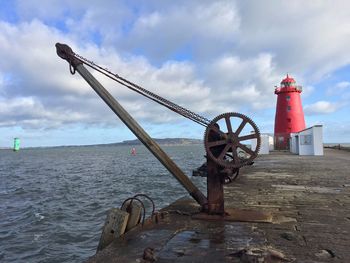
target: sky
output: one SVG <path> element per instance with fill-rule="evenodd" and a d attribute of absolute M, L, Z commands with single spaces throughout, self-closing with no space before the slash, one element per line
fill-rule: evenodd
<path fill-rule="evenodd" d="M 23 147 L 70 145 L 84 145 L 116 142 L 136 138 L 78 74 L 70 75 L 68 64 L 57 56 L 54 43 L 66 43 L 77 53 L 167 99 L 210 119 L 224 112 L 238 112 L 248 115 L 258 126 L 263 133 L 273 133 L 276 102 L 275 88 L 288 73 L 304 88 L 301 95 L 307 127 L 319 124 L 323 125 L 324 142 L 335 143 L 350 142 L 350 1 L 306 1 L 302 0 L 286 1 L 271 0 L 261 1 L 221 1 L 197 0 L 188 1 L 84 0 L 12 0 L 0 0 L 0 147 L 12 147 L 14 137 L 19 137 Z M 113 82 L 97 73 L 92 73 L 152 137 L 161 138 L 174 137 L 203 138 L 205 128 Z"/>

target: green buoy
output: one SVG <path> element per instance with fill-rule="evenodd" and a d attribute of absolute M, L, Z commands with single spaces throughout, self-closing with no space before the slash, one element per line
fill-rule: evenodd
<path fill-rule="evenodd" d="M 14 144 L 13 151 L 19 151 L 20 147 L 20 139 L 18 138 L 14 138 Z"/>

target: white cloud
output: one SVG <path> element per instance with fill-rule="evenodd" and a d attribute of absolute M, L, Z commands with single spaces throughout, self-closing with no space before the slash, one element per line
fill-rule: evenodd
<path fill-rule="evenodd" d="M 233 1 L 199 2 L 184 2 L 181 4 L 177 3 L 174 5 L 170 4 L 167 8 L 161 8 L 148 13 L 142 14 L 134 23 L 130 31 L 127 35 L 123 36 L 124 44 L 124 49 L 141 49 L 153 61 L 161 61 L 172 56 L 180 50 L 186 50 L 191 53 L 194 53 L 198 60 L 213 54 L 218 55 L 218 50 L 222 51 L 230 45 L 232 45 L 236 39 L 235 37 L 240 25 L 240 20 L 236 6 Z"/>
<path fill-rule="evenodd" d="M 344 90 L 349 88 L 350 86 L 350 82 L 346 81 L 342 81 L 342 82 L 337 83 L 335 87 L 336 89 L 337 90 Z"/>
<path fill-rule="evenodd" d="M 66 62 L 57 57 L 54 46 L 55 42 L 65 42 L 72 46 L 73 50 L 158 94 L 207 117 L 212 117 L 226 111 L 242 111 L 254 115 L 275 107 L 274 85 L 278 84 L 286 72 L 291 73 L 301 85 L 305 84 L 303 95 L 306 99 L 315 89 L 312 84 L 337 69 L 350 64 L 350 55 L 347 51 L 350 41 L 350 20 L 348 14 L 350 2 L 307 2 L 299 0 L 288 2 L 270 0 L 262 2 L 252 1 L 150 1 L 137 3 L 105 0 L 97 1 L 59 1 L 19 0 L 17 4 L 18 24 L 11 24 L 0 20 L 0 101 L 11 104 L 0 120 L 1 126 L 46 127 L 75 123 L 116 125 L 116 118 L 78 74 L 71 76 Z M 161 123 L 180 120 L 178 116 L 103 78 L 96 76 L 138 120 L 154 123 Z M 325 114 L 334 112 L 346 103 L 344 94 L 339 103 L 322 100 L 305 107 L 306 114 Z M 344 81 L 336 84 L 335 89 L 345 91 L 349 90 L 349 82 Z M 20 107 L 29 108 L 27 112 L 20 111 Z M 327 94 L 333 94 L 333 87 Z"/>
<path fill-rule="evenodd" d="M 326 101 L 318 101 L 318 102 L 304 106 L 304 110 L 307 115 L 326 114 L 332 113 L 336 111 L 341 105 L 334 103 L 333 103 Z"/>
<path fill-rule="evenodd" d="M 275 63 L 280 72 L 289 72 L 293 74 L 307 76 L 307 79 L 319 79 L 335 69 L 350 63 L 350 56 L 347 51 L 350 41 L 350 20 L 348 14 L 350 2 L 338 1 L 325 2 L 296 0 L 292 2 L 270 0 L 258 2 L 254 1 L 179 1 L 173 2 L 155 1 L 139 2 L 135 5 L 121 1 L 69 1 L 65 0 L 44 2 L 37 0 L 18 0 L 19 16 L 23 19 L 30 20 L 34 18 L 39 18 L 51 25 L 53 21 L 60 21 L 66 28 L 68 34 L 82 46 L 92 38 L 100 38 L 103 47 L 109 46 L 119 51 L 130 53 L 138 52 L 146 55 L 149 61 L 161 63 L 180 52 L 188 52 L 191 59 L 202 61 L 215 58 L 229 52 L 234 56 L 238 56 L 243 60 L 265 52 L 273 55 Z"/>
<path fill-rule="evenodd" d="M 189 62 L 167 62 L 159 67 L 155 67 L 150 64 L 142 57 L 130 57 L 123 59 L 114 50 L 100 49 L 95 45 L 87 45 L 82 49 L 78 49 L 72 40 L 37 20 L 27 23 L 23 23 L 16 26 L 0 22 L 0 54 L 3 59 L 0 62 L 1 77 L 7 74 L 14 76 L 11 83 L 4 81 L 4 77 L 1 78 L 1 100 L 10 104 L 7 109 L 3 108 L 2 113 L 3 117 L 0 121 L 2 126 L 14 126 L 33 127 L 41 124 L 45 128 L 67 123 L 80 123 L 116 125 L 116 119 L 114 115 L 89 87 L 87 83 L 77 74 L 73 76 L 70 75 L 67 62 L 60 59 L 56 54 L 54 45 L 57 41 L 70 43 L 75 51 L 102 64 L 114 69 L 123 76 L 137 83 L 142 84 L 150 90 L 196 111 L 206 111 L 203 105 L 210 105 L 207 101 L 209 90 L 202 81 L 196 78 L 194 65 Z M 101 81 L 136 118 L 153 122 L 157 122 L 178 119 L 178 115 L 172 114 L 161 106 L 157 107 L 131 91 L 99 76 Z"/>
<path fill-rule="evenodd" d="M 37 129 L 46 128 L 56 128 L 63 124 L 70 123 L 85 121 L 88 121 L 88 116 L 77 112 L 73 112 L 68 109 L 51 109 L 43 106 L 40 101 L 35 98 L 31 97 L 16 97 L 16 98 L 4 100 L 0 100 L 0 114 L 2 117 L 0 124 L 0 127 L 15 126 L 21 126 L 27 128 L 33 128 Z"/>
<path fill-rule="evenodd" d="M 310 85 L 308 85 L 303 87 L 302 88 L 302 97 L 308 97 L 315 91 L 315 87 Z"/>
<path fill-rule="evenodd" d="M 243 108 L 256 110 L 274 107 L 276 98 L 273 92 L 273 86 L 280 81 L 280 76 L 276 72 L 272 60 L 273 58 L 271 54 L 263 53 L 254 58 L 242 59 L 240 57 L 227 55 L 221 57 L 216 60 L 207 67 L 207 77 L 206 81 L 208 86 L 212 87 L 211 95 L 216 105 L 225 105 L 227 110 L 239 110 Z"/>
<path fill-rule="evenodd" d="M 338 95 L 338 96 L 344 92 L 350 90 L 350 82 L 346 81 L 341 81 L 334 86 L 327 89 L 327 94 L 330 95 Z"/>
<path fill-rule="evenodd" d="M 240 29 L 238 51 L 250 54 L 264 50 L 269 50 L 274 53 L 278 68 L 286 72 L 302 74 L 318 79 L 337 68 L 345 65 L 350 62 L 350 56 L 347 50 L 350 40 L 350 20 L 348 14 L 348 10 L 350 7 L 350 2 L 338 1 L 327 2 L 315 1 L 276 1 L 272 0 L 259 2 L 253 1 L 247 1 L 241 2 L 240 7 L 241 25 Z"/>

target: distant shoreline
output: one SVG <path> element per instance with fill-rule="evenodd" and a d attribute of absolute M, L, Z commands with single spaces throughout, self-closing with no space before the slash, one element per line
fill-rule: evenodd
<path fill-rule="evenodd" d="M 162 138 L 164 139 L 157 138 L 153 138 L 154 141 L 158 144 L 164 146 L 180 146 L 197 145 L 201 145 L 203 144 L 203 140 L 199 139 L 185 138 Z M 69 145 L 47 146 L 43 146 L 27 147 L 23 147 L 20 149 L 41 148 L 49 148 L 70 147 L 81 147 L 102 146 L 133 146 L 144 145 L 137 139 L 133 139 L 135 140 L 126 140 L 121 142 L 113 143 L 100 144 L 78 145 Z M 0 147 L 0 150 L 11 150 L 14 148 L 8 147 Z"/>
<path fill-rule="evenodd" d="M 199 145 L 203 145 L 203 140 L 199 139 L 185 138 L 162 138 L 164 139 L 157 138 L 153 138 L 157 144 L 164 146 L 180 146 Z M 21 149 L 43 148 L 78 147 L 104 146 L 108 147 L 109 146 L 137 146 L 143 144 L 137 139 L 132 140 L 126 140 L 121 142 L 113 143 L 100 144 L 78 145 L 69 145 L 47 146 L 22 147 Z M 350 143 L 323 143 L 324 148 L 329 148 L 343 150 L 350 150 Z M 12 147 L 0 147 L 0 150 L 12 150 Z"/>
<path fill-rule="evenodd" d="M 157 138 L 153 138 L 154 141 L 160 145 L 192 145 L 203 144 L 203 140 L 198 139 L 184 138 L 167 138 L 161 139 Z M 118 143 L 114 143 L 111 145 L 139 145 L 143 144 L 137 139 L 133 140 L 126 140 L 122 142 Z"/>
<path fill-rule="evenodd" d="M 324 148 L 335 149 L 339 150 L 350 151 L 350 146 L 347 142 L 346 144 L 331 144 L 325 145 L 324 143 Z M 347 146 L 344 146 L 345 145 Z"/>

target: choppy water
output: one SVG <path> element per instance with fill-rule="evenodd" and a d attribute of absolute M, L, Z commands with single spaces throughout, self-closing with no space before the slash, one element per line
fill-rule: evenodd
<path fill-rule="evenodd" d="M 90 146 L 88 147 L 69 147 L 26 149 L 16 152 L 9 150 L 0 150 L 0 262 L 80 262 L 87 258 L 95 253 L 108 208 L 120 206 L 123 200 L 137 193 L 144 193 L 153 198 L 158 209 L 187 194 L 181 186 L 149 152 L 146 148 L 140 146 L 136 147 L 137 153 L 135 157 L 130 154 L 130 146 Z M 192 169 L 199 166 L 204 160 L 204 151 L 202 145 L 196 146 L 171 146 L 163 148 L 186 173 L 190 174 Z M 191 178 L 201 189 L 205 189 L 205 181 L 201 178 Z"/>

